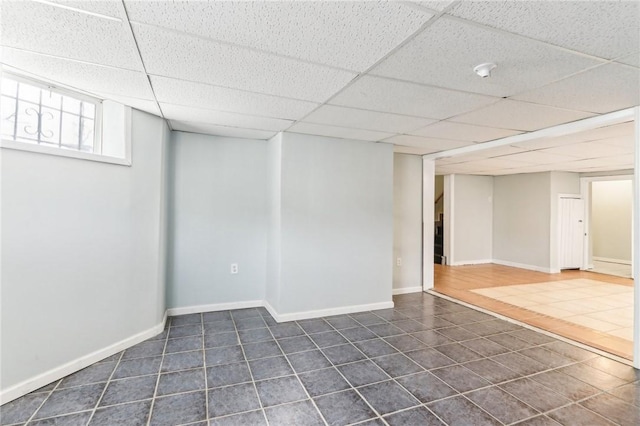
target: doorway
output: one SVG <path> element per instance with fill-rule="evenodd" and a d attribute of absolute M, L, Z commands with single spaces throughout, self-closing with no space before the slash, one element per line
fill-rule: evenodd
<path fill-rule="evenodd" d="M 560 195 L 559 206 L 559 223 L 560 227 L 559 244 L 559 266 L 561 270 L 568 269 L 583 269 L 584 221 L 584 201 L 578 196 Z"/>
<path fill-rule="evenodd" d="M 633 272 L 633 189 L 631 176 L 610 176 L 612 177 L 583 178 L 582 188 L 586 201 L 585 209 L 586 225 L 584 243 L 584 269 L 598 273 L 628 278 L 632 278 Z"/>

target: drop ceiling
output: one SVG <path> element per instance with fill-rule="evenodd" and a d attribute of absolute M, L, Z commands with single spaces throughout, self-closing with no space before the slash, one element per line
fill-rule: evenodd
<path fill-rule="evenodd" d="M 640 105 L 640 2 L 631 1 L 531 1 L 303 2 L 139 1 L 135 0 L 88 1 L 1 1 L 2 68 L 73 88 L 166 118 L 172 129 L 233 137 L 268 139 L 280 130 L 394 144 L 396 152 L 427 154 L 472 145 Z M 437 161 L 438 173 L 513 174 L 515 165 L 525 171 L 561 170 L 590 171 L 600 168 L 629 168 L 630 125 L 598 130 L 595 135 L 533 142 Z M 489 60 L 498 64 L 491 78 L 481 79 L 472 72 L 473 66 Z"/>

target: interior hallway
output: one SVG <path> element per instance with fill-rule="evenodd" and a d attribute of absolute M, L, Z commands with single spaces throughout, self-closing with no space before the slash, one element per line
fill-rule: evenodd
<path fill-rule="evenodd" d="M 435 264 L 435 291 L 508 317 L 630 360 L 632 359 L 632 342 L 629 330 L 632 326 L 633 280 L 626 278 L 570 269 L 559 274 L 549 274 L 492 264 L 458 266 L 454 267 Z M 613 318 L 601 318 L 610 309 L 616 309 L 618 314 L 613 325 L 607 328 Z M 613 284 L 610 292 L 604 284 Z M 607 300 L 602 300 L 606 292 Z"/>

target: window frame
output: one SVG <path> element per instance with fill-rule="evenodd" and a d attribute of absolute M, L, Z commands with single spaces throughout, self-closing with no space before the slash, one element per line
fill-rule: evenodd
<path fill-rule="evenodd" d="M 0 134 L 0 148 L 23 151 L 93 161 L 108 163 L 119 165 L 131 166 L 131 149 L 129 133 L 125 139 L 125 158 L 112 157 L 102 154 L 103 146 L 103 133 L 104 112 L 102 99 L 63 87 L 59 85 L 42 81 L 29 77 L 4 70 L 0 71 L 0 79 L 8 78 L 21 83 L 28 84 L 41 89 L 48 90 L 61 95 L 71 97 L 81 101 L 92 103 L 95 107 L 93 152 L 87 152 L 78 150 L 21 141 L 7 138 Z M 130 128 L 130 108 L 126 118 L 125 127 Z"/>

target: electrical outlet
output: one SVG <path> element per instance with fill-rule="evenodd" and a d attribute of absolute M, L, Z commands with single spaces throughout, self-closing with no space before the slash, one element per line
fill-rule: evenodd
<path fill-rule="evenodd" d="M 230 265 L 230 273 L 233 274 L 238 274 L 238 264 L 234 263 Z"/>
<path fill-rule="evenodd" d="M 399 256 L 396 261 L 396 265 L 399 267 L 402 266 L 402 260 Z"/>

